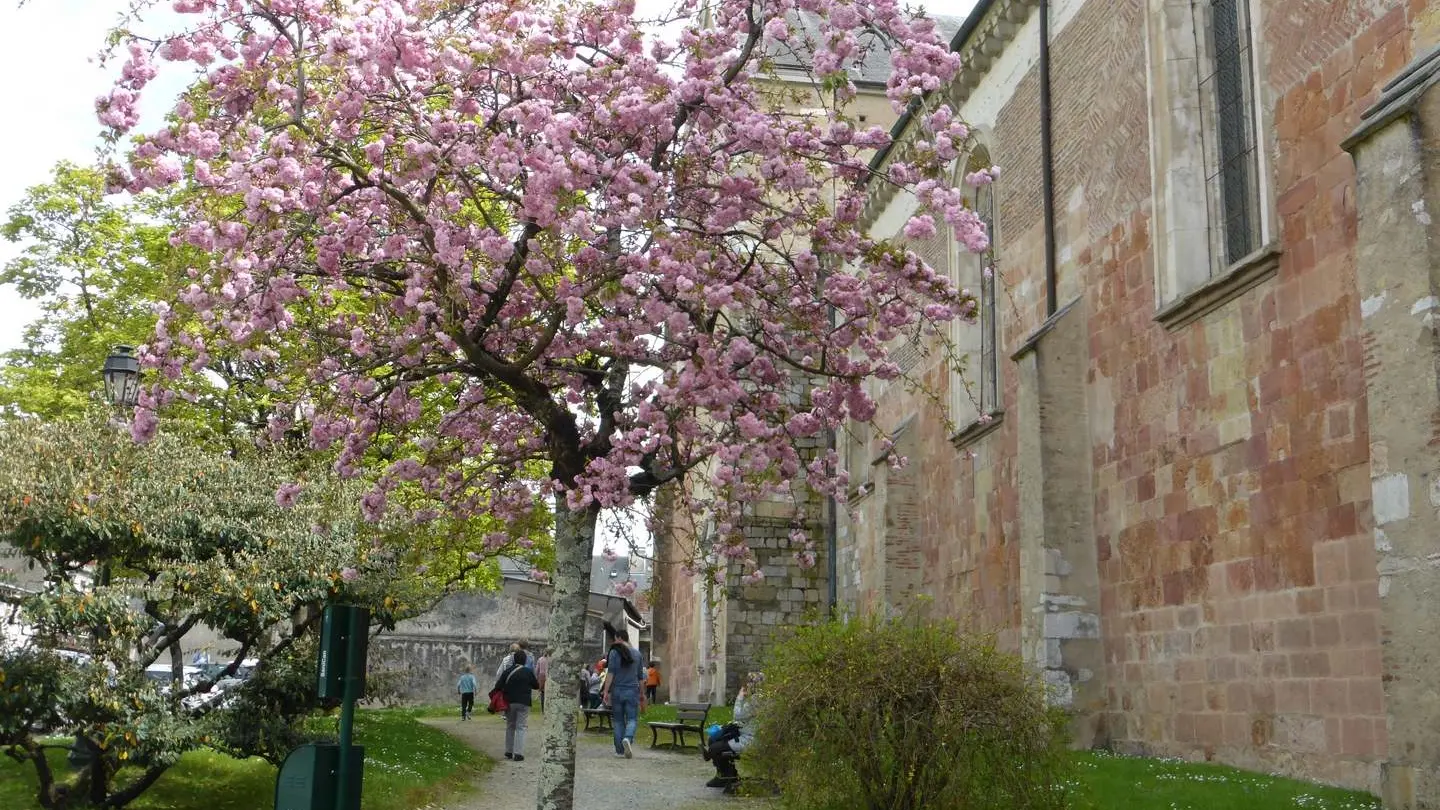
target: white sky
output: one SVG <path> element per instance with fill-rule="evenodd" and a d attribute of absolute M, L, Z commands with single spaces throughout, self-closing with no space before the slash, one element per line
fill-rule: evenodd
<path fill-rule="evenodd" d="M 0 214 L 2 218 L 31 186 L 47 181 L 55 164 L 63 159 L 82 165 L 94 163 L 101 127 L 94 114 L 94 100 L 108 91 L 119 61 L 102 70 L 95 60 L 111 27 L 119 20 L 117 8 L 126 5 L 105 0 L 31 0 L 17 9 L 15 0 L 0 0 L 0 74 L 8 78 L 0 84 L 0 109 L 10 113 L 0 135 Z M 24 326 L 38 313 L 34 303 L 22 300 L 13 289 L 0 287 L 0 351 L 18 347 Z M 141 132 L 158 128 L 164 113 L 183 85 L 184 75 L 172 70 L 167 78 L 164 71 L 142 104 Z M 16 256 L 18 246 L 0 238 L 0 265 Z"/>

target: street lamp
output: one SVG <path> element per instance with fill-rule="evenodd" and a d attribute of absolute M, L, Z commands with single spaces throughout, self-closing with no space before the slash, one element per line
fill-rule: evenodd
<path fill-rule="evenodd" d="M 116 345 L 105 361 L 103 369 L 103 376 L 106 399 L 113 405 L 119 407 L 133 407 L 138 403 L 140 372 L 140 365 L 132 347 L 127 345 Z"/>
<path fill-rule="evenodd" d="M 105 361 L 102 370 L 105 396 L 108 402 L 116 408 L 132 408 L 138 403 L 140 372 L 140 364 L 131 345 L 114 345 Z M 68 758 L 72 767 L 83 767 L 97 754 L 93 744 L 81 734 L 77 733 Z M 107 559 L 96 560 L 92 589 L 109 586 L 111 579 L 111 567 Z M 108 635 L 107 628 L 102 624 L 96 626 L 92 632 L 92 645 Z M 118 428 L 124 423 L 112 415 L 111 423 Z M 92 646 L 92 652 L 99 652 Z"/>

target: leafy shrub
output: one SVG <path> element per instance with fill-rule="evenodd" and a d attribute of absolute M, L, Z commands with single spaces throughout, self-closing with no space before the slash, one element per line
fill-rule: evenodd
<path fill-rule="evenodd" d="M 776 646 L 767 658 L 753 753 L 747 753 L 746 762 L 781 787 L 782 805 L 793 810 L 958 810 L 1001 808 L 1008 810 L 1054 810 L 1065 807 L 1069 760 L 1062 734 L 1065 717 L 1046 705 L 1043 683 L 1017 656 L 997 651 L 991 638 L 964 634 L 954 623 L 904 617 L 820 623 L 800 628 Z"/>
<path fill-rule="evenodd" d="M 305 728 L 305 721 L 312 713 L 317 702 L 316 664 L 318 644 L 312 636 L 306 635 L 282 654 L 270 658 L 242 685 L 234 689 L 232 699 L 215 715 L 218 727 L 217 739 L 211 741 L 213 746 L 239 757 L 259 756 L 276 765 L 280 764 L 292 749 L 320 738 Z"/>

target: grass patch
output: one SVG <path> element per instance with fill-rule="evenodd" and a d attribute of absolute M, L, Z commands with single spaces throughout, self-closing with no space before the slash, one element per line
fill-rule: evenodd
<path fill-rule="evenodd" d="M 1365 793 L 1354 792 L 1217 765 L 1125 757 L 1101 752 L 1076 753 L 1077 781 L 1072 810 L 1381 810 L 1380 800 Z M 781 807 L 779 801 L 762 795 L 748 800 L 743 806 L 757 810 Z M 676 810 L 700 810 L 709 805 L 687 804 Z"/>
<path fill-rule="evenodd" d="M 1379 800 L 1369 795 L 1217 765 L 1126 757 L 1100 752 L 1084 752 L 1076 755 L 1078 783 L 1074 810 L 1378 810 L 1381 806 Z"/>
<path fill-rule="evenodd" d="M 402 716 L 416 719 L 455 718 L 459 717 L 459 706 L 458 701 L 453 705 L 440 705 L 442 704 L 387 707 L 383 709 L 373 709 L 372 711 L 383 712 L 388 715 Z M 484 705 L 477 702 L 475 709 L 476 715 L 484 713 Z"/>
<path fill-rule="evenodd" d="M 367 748 L 362 810 L 409 810 L 463 791 L 489 764 L 488 759 L 446 733 L 420 723 L 414 715 L 389 710 L 362 710 L 355 715 L 355 741 Z M 239 760 L 210 751 L 190 751 L 149 790 L 128 807 L 137 810 L 269 810 L 273 809 L 276 768 L 260 759 Z M 9 810 L 38 810 L 34 768 L 0 756 L 0 806 Z M 333 734 L 337 720 L 331 716 L 311 721 L 318 732 Z M 62 751 L 50 758 L 58 774 L 69 774 Z"/>
<path fill-rule="evenodd" d="M 648 706 L 640 716 L 641 723 L 650 722 L 672 722 L 676 720 L 677 710 L 675 706 L 664 704 L 653 704 Z M 706 720 L 707 725 L 722 725 L 731 722 L 733 709 L 731 706 L 712 706 L 709 711 Z"/>

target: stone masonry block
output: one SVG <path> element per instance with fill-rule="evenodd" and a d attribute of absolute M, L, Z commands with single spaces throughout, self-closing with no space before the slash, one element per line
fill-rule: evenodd
<path fill-rule="evenodd" d="M 1094 614 L 1071 611 L 1070 612 L 1048 613 L 1044 619 L 1043 633 L 1046 638 L 1065 639 L 1090 638 L 1099 638 L 1100 630 L 1098 617 Z"/>

